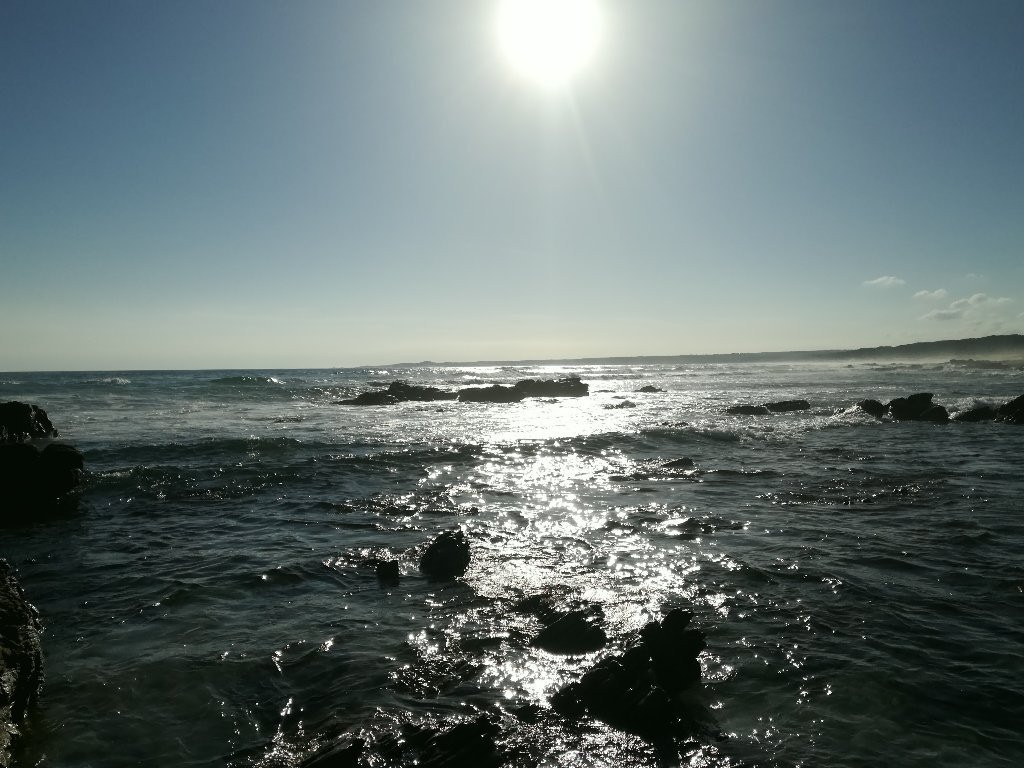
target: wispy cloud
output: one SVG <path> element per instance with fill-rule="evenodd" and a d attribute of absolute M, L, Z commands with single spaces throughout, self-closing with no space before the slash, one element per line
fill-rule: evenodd
<path fill-rule="evenodd" d="M 929 320 L 946 321 L 960 319 L 970 321 L 976 325 L 987 323 L 990 324 L 1000 322 L 1000 317 L 1005 320 L 1005 315 L 1000 316 L 998 309 L 1012 303 L 1012 299 L 1005 297 L 994 297 L 984 293 L 976 293 L 969 297 L 956 300 L 950 303 L 948 308 L 933 310 L 922 316 L 921 320 Z M 928 292 L 923 291 L 915 294 L 915 298 L 922 294 L 932 297 Z"/>
<path fill-rule="evenodd" d="M 904 280 L 894 276 L 886 275 L 870 280 L 864 281 L 863 285 L 875 287 L 888 288 L 906 284 Z"/>
<path fill-rule="evenodd" d="M 945 298 L 948 294 L 945 289 L 940 288 L 933 291 L 922 290 L 915 293 L 913 297 L 915 299 L 930 300 L 939 300 Z"/>
<path fill-rule="evenodd" d="M 948 321 L 962 318 L 964 314 L 963 310 L 959 309 L 946 309 L 940 310 L 936 309 L 929 312 L 920 319 L 925 320 L 929 320 Z"/>

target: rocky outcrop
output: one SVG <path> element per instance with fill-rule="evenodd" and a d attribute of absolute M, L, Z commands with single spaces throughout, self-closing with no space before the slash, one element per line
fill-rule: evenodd
<path fill-rule="evenodd" d="M 442 532 L 429 544 L 421 558 L 419 566 L 421 572 L 431 578 L 440 579 L 448 579 L 463 575 L 468 567 L 470 560 L 470 547 L 465 535 L 461 530 Z"/>
<path fill-rule="evenodd" d="M 734 415 L 766 415 L 774 413 L 784 413 L 803 410 L 808 410 L 810 406 L 809 402 L 805 400 L 787 400 L 756 405 L 748 404 L 743 404 L 732 406 L 726 409 L 726 413 Z"/>
<path fill-rule="evenodd" d="M 641 393 L 664 393 L 664 390 L 652 385 L 646 385 L 637 389 L 636 392 Z"/>
<path fill-rule="evenodd" d="M 1023 395 L 999 407 L 996 419 L 999 421 L 1016 424 L 1024 424 L 1024 395 Z"/>
<path fill-rule="evenodd" d="M 993 421 L 997 418 L 998 410 L 989 406 L 981 406 L 974 408 L 958 412 L 950 420 L 960 423 L 975 423 L 985 421 Z"/>
<path fill-rule="evenodd" d="M 700 681 L 701 668 L 697 658 L 707 645 L 703 633 L 688 626 L 693 615 L 675 608 L 660 622 L 654 621 L 643 627 L 638 641 L 623 653 L 606 657 L 584 674 L 580 680 L 561 689 L 551 699 L 552 707 L 565 717 L 576 718 L 586 715 L 596 718 L 615 728 L 636 734 L 652 742 L 663 742 L 688 733 L 692 728 L 674 696 Z"/>
<path fill-rule="evenodd" d="M 597 617 L 591 612 L 583 610 L 576 610 L 564 614 L 549 622 L 531 641 L 531 645 L 554 654 L 576 655 L 594 652 L 604 647 L 608 641 L 605 631 L 596 621 Z"/>
<path fill-rule="evenodd" d="M 526 397 L 525 393 L 512 387 L 497 385 L 493 385 L 486 387 L 472 387 L 459 390 L 458 399 L 463 402 L 506 403 L 520 402 Z"/>
<path fill-rule="evenodd" d="M 872 416 L 878 419 L 882 419 L 886 411 L 886 406 L 877 400 L 871 399 L 866 399 L 856 403 L 857 407 Z"/>
<path fill-rule="evenodd" d="M 18 442 L 38 438 L 51 438 L 59 436 L 44 410 L 35 405 L 14 401 L 0 404 L 0 443 L 9 442 Z"/>
<path fill-rule="evenodd" d="M 6 561 L 0 559 L 0 768 L 11 766 L 13 744 L 19 734 L 28 711 L 35 701 L 42 682 L 41 624 L 37 610 L 27 602 L 23 591 Z"/>
<path fill-rule="evenodd" d="M 943 422 L 948 421 L 948 414 L 944 407 L 932 403 L 933 393 L 916 393 L 904 398 L 895 398 L 888 403 L 886 412 L 895 421 L 922 421 Z"/>
<path fill-rule="evenodd" d="M 457 394 L 434 387 L 413 385 L 403 381 L 391 382 L 387 390 L 364 392 L 354 398 L 336 401 L 336 404 L 361 405 L 389 405 L 404 402 L 428 402 L 450 400 L 456 399 Z"/>
<path fill-rule="evenodd" d="M 62 501 L 79 488 L 83 480 L 84 461 L 81 453 L 71 445 L 52 441 L 58 434 L 45 412 L 37 406 L 19 402 L 0 404 L 0 516 L 0 526 L 30 521 L 38 517 L 40 511 Z"/>

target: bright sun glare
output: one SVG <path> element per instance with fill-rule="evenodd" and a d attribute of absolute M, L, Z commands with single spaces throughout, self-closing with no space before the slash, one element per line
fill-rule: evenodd
<path fill-rule="evenodd" d="M 568 84 L 592 59 L 601 35 L 601 19 L 596 0 L 500 0 L 497 16 L 497 32 L 502 52 L 515 70 L 521 75 L 545 87 L 557 87 Z"/>

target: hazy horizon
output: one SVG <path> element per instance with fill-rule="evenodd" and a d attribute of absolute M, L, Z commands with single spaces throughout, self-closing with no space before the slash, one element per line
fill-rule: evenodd
<path fill-rule="evenodd" d="M 498 3 L 463 0 L 277 3 L 269 0 L 157 3 L 10 0 L 0 8 L 0 371 L 354 367 L 420 360 L 529 360 L 852 349 L 1024 332 L 1024 45 L 1024 4 L 1010 0 L 834 4 L 594 0 L 598 32 L 574 42 L 575 21 L 553 41 L 556 55 L 580 47 L 576 70 L 557 79 L 517 62 Z"/>

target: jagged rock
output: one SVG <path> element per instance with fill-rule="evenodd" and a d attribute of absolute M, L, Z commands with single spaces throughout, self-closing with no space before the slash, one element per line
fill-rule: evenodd
<path fill-rule="evenodd" d="M 997 418 L 998 421 L 1016 424 L 1024 424 L 1024 394 L 999 408 Z"/>
<path fill-rule="evenodd" d="M 7 561 L 0 559 L 0 767 L 6 768 L 11 765 L 13 744 L 29 709 L 35 702 L 42 680 L 41 624 L 37 610 L 27 602 L 23 591 Z"/>
<path fill-rule="evenodd" d="M 890 401 L 887 406 L 887 412 L 894 421 L 917 420 L 933 406 L 932 399 L 932 393 L 917 393 L 904 398 L 897 398 Z"/>
<path fill-rule="evenodd" d="M 575 718 L 588 714 L 616 728 L 636 734 L 654 743 L 663 742 L 689 730 L 692 725 L 684 721 L 683 713 L 670 695 L 700 681 L 700 665 L 696 658 L 706 645 L 703 633 L 688 627 L 691 617 L 688 611 L 672 610 L 661 622 L 650 622 L 642 631 L 639 641 L 621 654 L 607 657 L 586 672 L 581 679 L 562 688 L 551 699 L 552 707 L 563 716 Z"/>
<path fill-rule="evenodd" d="M 604 630 L 594 622 L 593 617 L 585 611 L 573 611 L 560 617 L 548 625 L 531 641 L 531 645 L 552 653 L 571 655 L 590 653 L 602 649 L 607 643 L 608 639 Z"/>
<path fill-rule="evenodd" d="M 878 419 L 881 419 L 884 415 L 886 411 L 886 406 L 877 400 L 871 399 L 865 399 L 856 404 L 861 410 Z"/>
<path fill-rule="evenodd" d="M 391 405 L 398 403 L 399 401 L 396 397 L 384 391 L 372 391 L 362 393 L 354 398 L 334 401 L 335 404 L 356 405 L 364 406 Z"/>
<path fill-rule="evenodd" d="M 400 402 L 412 401 L 423 402 L 443 401 L 456 399 L 457 393 L 443 390 L 436 387 L 413 385 L 403 381 L 392 382 L 386 393 L 396 398 Z"/>
<path fill-rule="evenodd" d="M 934 405 L 924 410 L 915 420 L 926 421 L 936 423 L 947 423 L 949 420 L 948 411 L 942 405 Z"/>
<path fill-rule="evenodd" d="M 460 530 L 443 532 L 436 537 L 427 548 L 420 561 L 420 570 L 429 577 L 441 579 L 457 577 L 465 573 L 470 561 L 470 548 L 464 533 Z"/>
<path fill-rule="evenodd" d="M 662 393 L 666 391 L 664 390 L 652 385 L 645 385 L 636 390 L 636 392 L 641 393 Z"/>
<path fill-rule="evenodd" d="M 486 387 L 472 387 L 461 389 L 458 393 L 458 399 L 463 402 L 509 403 L 518 402 L 527 397 L 525 391 L 510 387 L 498 385 L 493 385 Z"/>
<path fill-rule="evenodd" d="M 35 405 L 16 401 L 10 401 L 0 404 L 0 442 L 16 442 L 35 438 L 58 437 L 57 432 L 44 410 Z"/>

